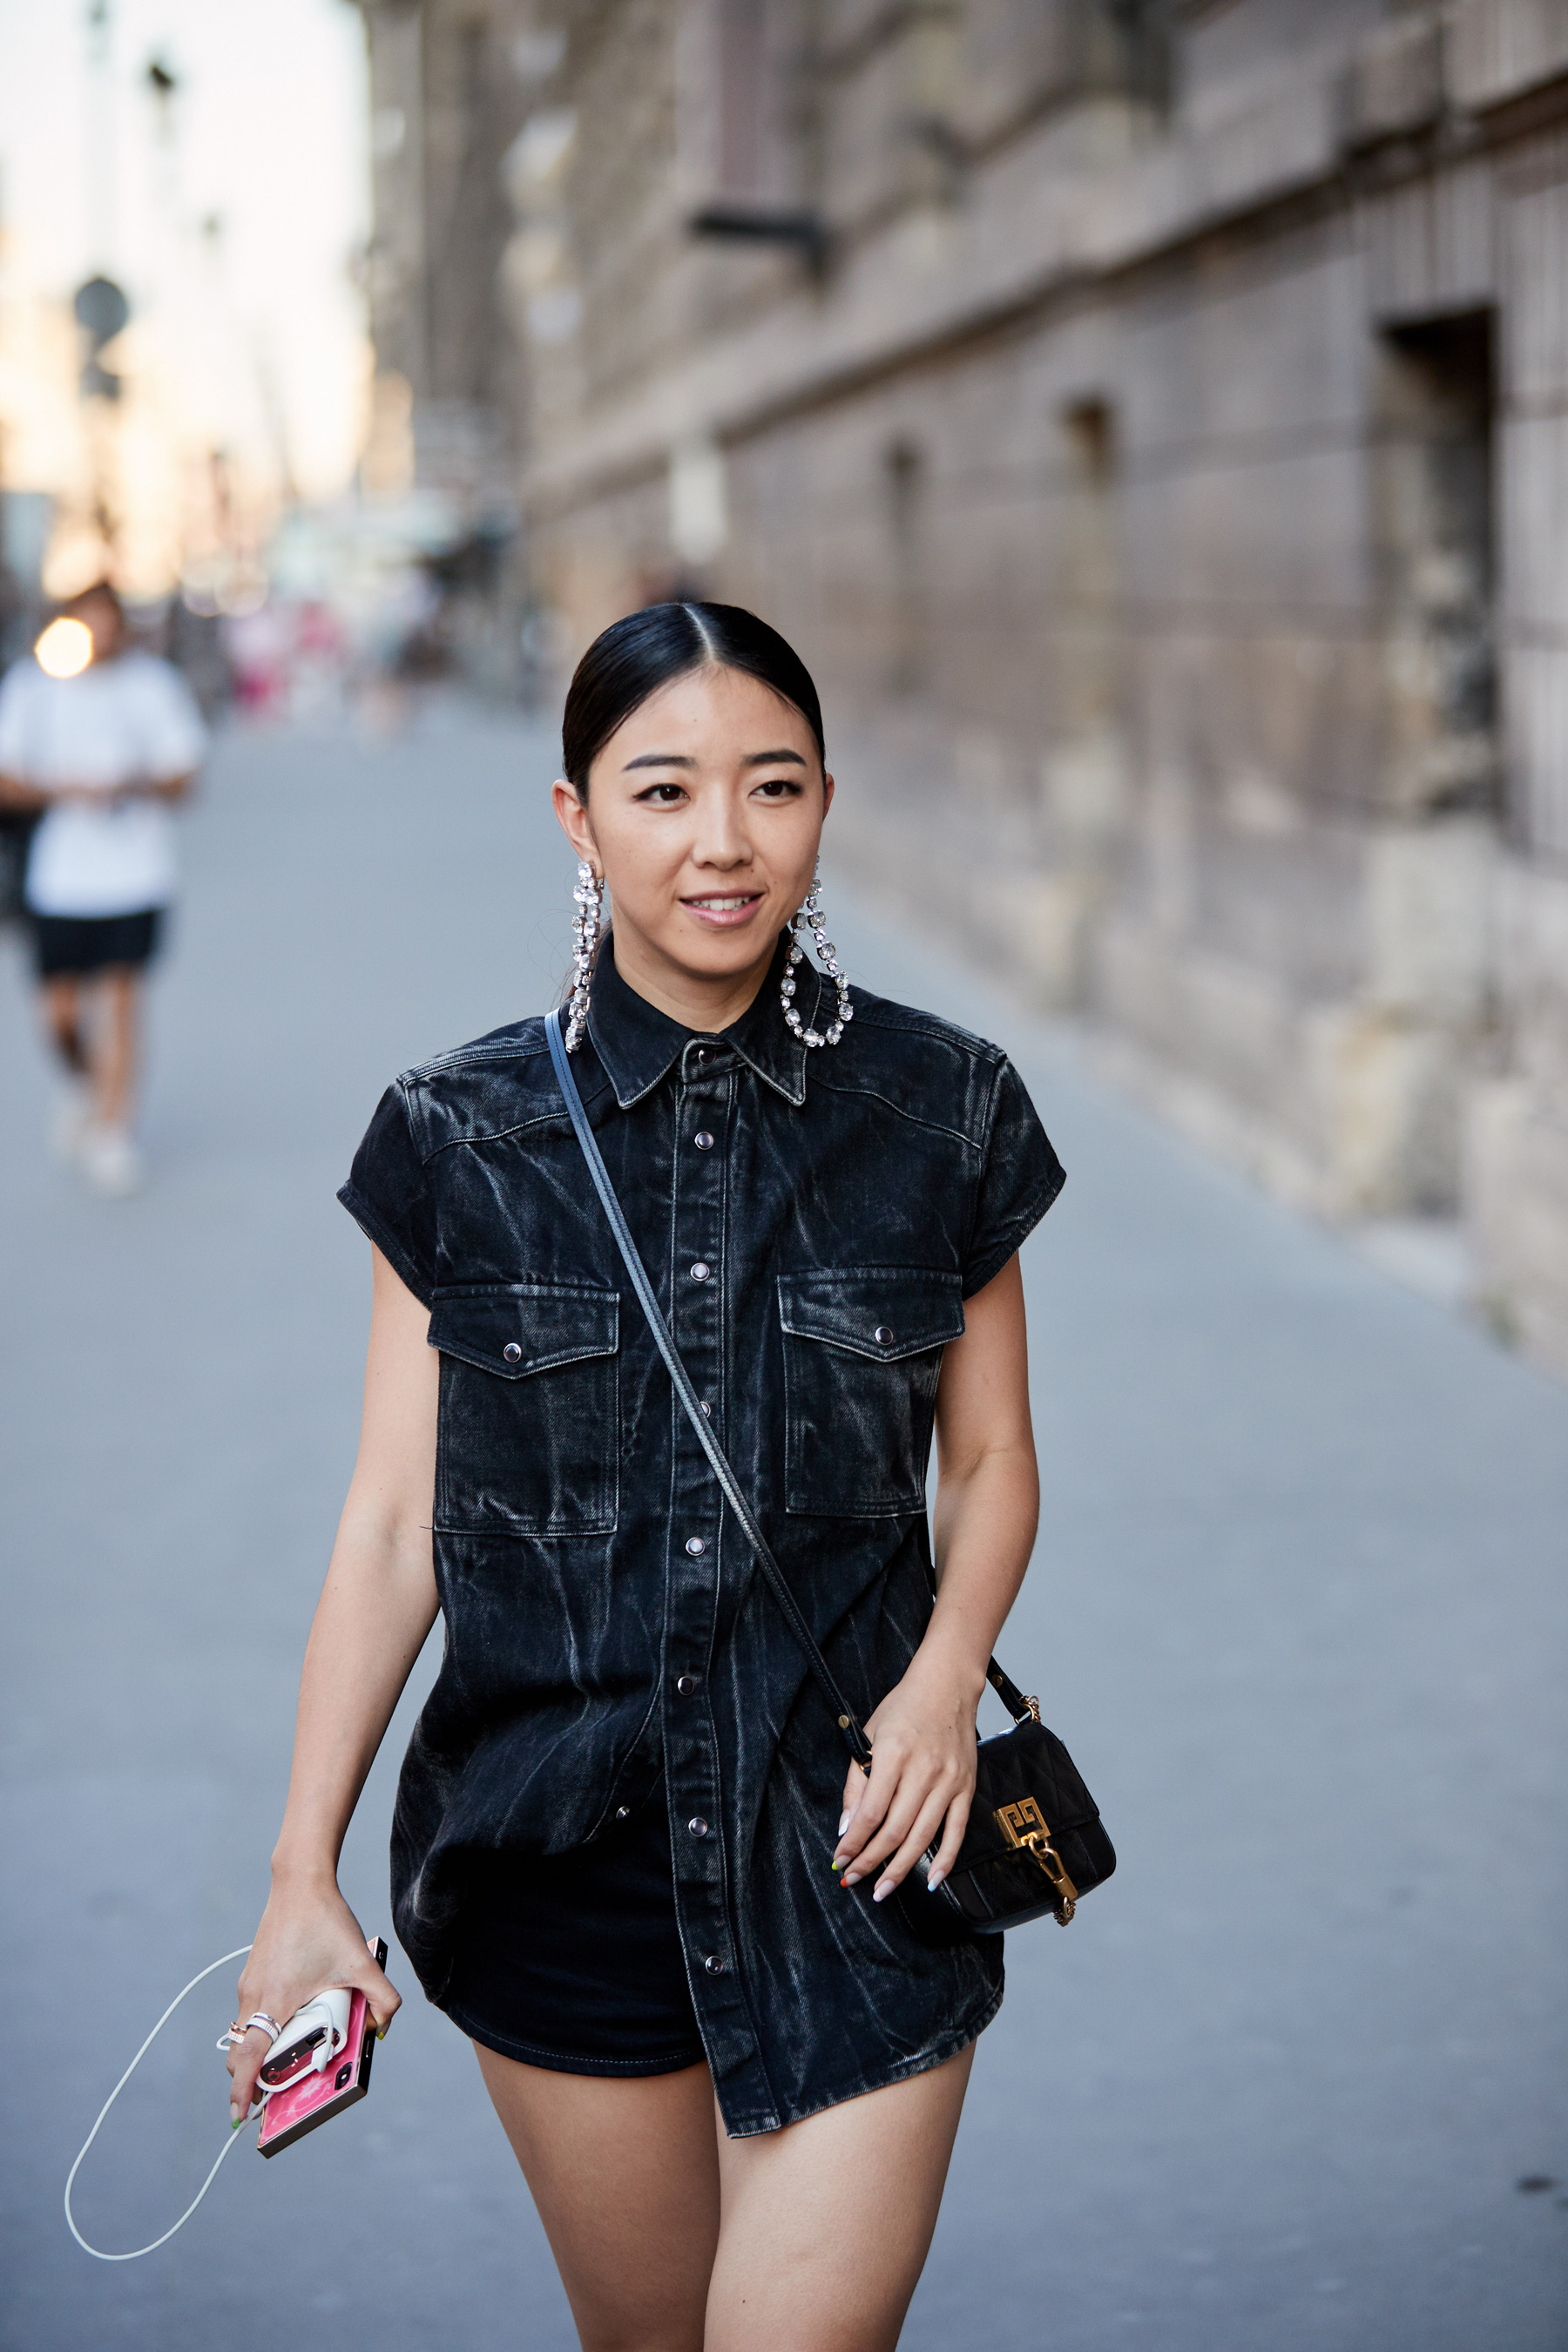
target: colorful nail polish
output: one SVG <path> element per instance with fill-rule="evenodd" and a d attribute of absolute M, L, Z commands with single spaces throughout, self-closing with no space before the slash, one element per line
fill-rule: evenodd
<path fill-rule="evenodd" d="M 842 1837 L 851 1817 L 849 1811 L 846 1810 L 841 1815 L 838 1826 L 838 1835 Z"/>

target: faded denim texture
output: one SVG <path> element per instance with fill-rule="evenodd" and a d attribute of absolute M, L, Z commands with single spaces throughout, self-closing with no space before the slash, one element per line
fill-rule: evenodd
<path fill-rule="evenodd" d="M 847 1753 L 835 1722 L 721 1499 L 629 1288 L 555 1084 L 541 1019 L 515 1023 L 402 1076 L 383 1097 L 340 1198 L 429 1310 L 441 1365 L 434 1560 L 446 1627 L 446 1657 L 405 1759 L 392 1835 L 396 1929 L 433 2001 L 444 1996 L 468 1853 L 564 1852 L 648 1794 L 664 1760 L 679 1927 L 696 2011 L 728 2131 L 757 2134 L 942 2062 L 985 2026 L 1002 2000 L 1001 1938 L 930 1948 L 865 1885 L 845 1892 L 830 1874 Z M 835 1675 L 863 1716 L 899 1681 L 931 1610 L 925 1483 L 942 1346 L 963 1330 L 963 1302 L 1003 1267 L 1060 1190 L 1063 1171 L 1005 1055 L 942 1021 L 859 992 L 840 1045 L 812 1053 L 788 1033 L 779 1007 L 775 971 L 744 1017 L 721 1034 L 690 1034 L 630 991 L 603 951 L 576 1076 L 610 1173 L 682 1356 Z M 799 969 L 807 1025 L 815 973 Z"/>

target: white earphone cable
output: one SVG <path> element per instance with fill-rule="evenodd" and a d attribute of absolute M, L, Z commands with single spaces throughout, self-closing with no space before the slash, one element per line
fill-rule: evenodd
<path fill-rule="evenodd" d="M 248 1944 L 219 1958 L 195 1976 L 169 2005 L 147 2036 L 104 2105 L 70 2169 L 64 2191 L 64 2207 L 68 2227 L 77 2242 L 90 2256 L 109 2263 L 138 2259 L 157 2250 L 183 2227 L 200 2204 L 226 2155 L 240 2135 L 237 2127 L 233 2127 L 195 2199 L 176 2221 L 149 2245 L 124 2252 L 105 2252 L 89 2244 L 77 2227 L 71 2210 L 71 2193 L 78 2171 L 118 2096 L 169 2018 L 196 1985 L 222 1967 L 249 1952 Z"/>

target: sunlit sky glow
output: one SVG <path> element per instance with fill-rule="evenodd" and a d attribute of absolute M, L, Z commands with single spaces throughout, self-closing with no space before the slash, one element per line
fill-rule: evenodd
<path fill-rule="evenodd" d="M 368 231 L 369 202 L 363 23 L 348 0 L 110 0 L 110 111 L 94 99 L 88 71 L 88 0 L 0 0 L 0 212 L 15 273 L 41 293 L 64 297 L 96 268 L 121 279 L 141 321 L 189 373 L 194 396 L 216 439 L 237 450 L 285 441 L 294 479 L 308 496 L 342 488 L 356 456 L 364 371 L 364 314 L 349 269 Z M 178 77 L 170 138 L 162 142 L 144 73 L 155 55 Z M 107 227 L 103 195 L 111 176 L 115 200 Z M 203 236 L 200 223 L 216 216 L 220 235 Z"/>

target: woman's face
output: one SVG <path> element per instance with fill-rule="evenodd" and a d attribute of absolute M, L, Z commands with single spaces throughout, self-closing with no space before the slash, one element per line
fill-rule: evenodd
<path fill-rule="evenodd" d="M 556 811 L 575 848 L 605 878 L 611 895 L 617 943 L 685 976 L 709 982 L 738 978 L 766 959 L 809 890 L 833 779 L 824 773 L 812 731 L 800 713 L 751 675 L 711 665 L 678 677 L 648 698 L 609 739 L 592 765 L 585 806 L 568 782 L 554 785 Z"/>

